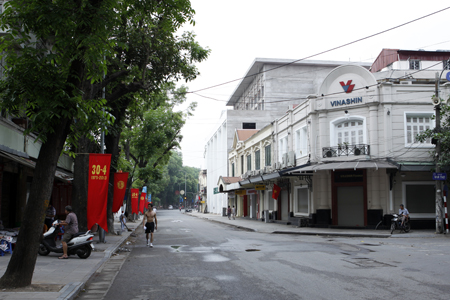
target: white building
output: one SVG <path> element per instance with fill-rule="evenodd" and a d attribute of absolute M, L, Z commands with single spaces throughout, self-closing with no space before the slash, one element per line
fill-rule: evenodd
<path fill-rule="evenodd" d="M 222 214 L 227 205 L 227 194 L 218 193 L 217 184 L 218 178 L 229 173 L 228 166 L 228 152 L 231 148 L 236 129 L 260 129 L 285 113 L 288 107 L 305 100 L 308 95 L 315 93 L 325 77 L 330 71 L 345 62 L 327 61 L 298 61 L 282 59 L 263 59 L 257 58 L 252 64 L 228 101 L 227 106 L 232 106 L 233 110 L 224 111 L 219 126 L 206 143 L 204 155 L 207 172 L 207 212 Z M 371 64 L 363 63 L 354 63 L 369 68 Z"/>
<path fill-rule="evenodd" d="M 275 201 L 266 195 L 262 206 L 272 208 L 277 219 L 285 223 L 300 223 L 301 219 L 314 226 L 368 227 L 376 225 L 383 217 L 398 211 L 399 204 L 403 202 L 409 210 L 416 227 L 433 227 L 435 220 L 435 185 L 431 172 L 435 165 L 430 155 L 434 147 L 430 140 L 420 143 L 415 138 L 418 133 L 434 128 L 432 96 L 435 92 L 435 73 L 447 68 L 445 63 L 450 57 L 450 52 L 405 51 L 388 49 L 382 51 L 372 67 L 373 73 L 362 67 L 353 65 L 342 65 L 331 71 L 323 80 L 315 92 L 297 106 L 292 106 L 287 113 L 273 121 L 273 152 L 272 167 L 278 171 L 262 176 L 253 174 L 248 178 L 228 188 L 247 190 L 258 184 L 265 184 L 268 191 L 276 184 L 282 188 L 280 196 Z M 441 98 L 449 99 L 450 84 L 444 80 L 439 84 Z M 248 147 L 239 150 L 250 155 L 253 151 L 251 145 L 260 140 L 256 134 L 245 142 Z M 274 203 L 265 205 L 267 200 Z M 406 62 L 413 59 L 415 63 Z"/>

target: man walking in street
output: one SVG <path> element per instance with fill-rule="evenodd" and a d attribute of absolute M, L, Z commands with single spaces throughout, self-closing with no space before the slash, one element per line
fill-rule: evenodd
<path fill-rule="evenodd" d="M 59 257 L 59 259 L 68 259 L 67 251 L 68 249 L 67 243 L 71 240 L 73 235 L 77 233 L 78 233 L 78 223 L 76 214 L 72 212 L 72 207 L 68 205 L 68 206 L 65 207 L 66 219 L 65 221 L 61 221 L 60 224 L 61 225 L 65 226 L 64 230 L 64 234 L 62 238 L 63 256 Z"/>
<path fill-rule="evenodd" d="M 148 210 L 145 212 L 143 220 L 143 224 L 146 235 L 147 242 L 147 246 L 153 248 L 153 236 L 154 230 L 157 230 L 157 222 L 156 213 L 153 209 L 153 204 L 149 202 L 148 206 Z M 149 232 L 150 234 L 150 242 L 149 239 Z"/>
<path fill-rule="evenodd" d="M 236 210 L 234 204 L 231 211 L 231 213 L 233 220 L 235 220 L 236 214 Z"/>

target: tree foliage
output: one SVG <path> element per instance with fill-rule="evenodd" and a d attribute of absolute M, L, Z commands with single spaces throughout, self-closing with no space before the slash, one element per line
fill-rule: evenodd
<path fill-rule="evenodd" d="M 450 99 L 449 97 L 448 101 L 442 101 L 440 105 L 440 124 L 441 130 L 439 131 L 435 128 L 429 129 L 425 131 L 417 136 L 417 140 L 422 143 L 428 141 L 432 141 L 433 143 L 440 142 L 441 152 L 439 156 L 436 155 L 436 149 L 434 148 L 430 153 L 430 157 L 439 165 L 441 169 L 450 167 L 450 103 L 449 105 Z M 432 119 L 435 120 L 437 116 L 433 116 Z"/>

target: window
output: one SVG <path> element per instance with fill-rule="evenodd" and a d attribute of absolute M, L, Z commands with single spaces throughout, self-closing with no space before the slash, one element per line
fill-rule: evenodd
<path fill-rule="evenodd" d="M 271 166 L 271 145 L 267 145 L 265 148 L 265 166 Z"/>
<path fill-rule="evenodd" d="M 434 128 L 434 123 L 431 118 L 433 114 L 431 113 L 405 113 L 406 139 L 406 144 L 418 143 L 417 139 L 417 135 L 423 132 L 428 129 Z M 431 139 L 427 138 L 423 144 L 431 144 Z"/>
<path fill-rule="evenodd" d="M 234 177 L 235 177 L 235 165 L 236 164 L 232 163 L 231 168 L 231 176 Z"/>
<path fill-rule="evenodd" d="M 243 123 L 242 129 L 256 129 L 256 123 Z"/>
<path fill-rule="evenodd" d="M 308 189 L 305 185 L 305 187 L 297 187 L 295 191 L 296 191 L 295 196 L 296 213 L 308 215 L 306 214 L 309 214 L 309 204 L 308 193 Z"/>
<path fill-rule="evenodd" d="M 252 170 L 251 165 L 251 155 L 248 155 L 247 158 L 247 171 L 248 171 Z"/>
<path fill-rule="evenodd" d="M 241 174 L 244 174 L 244 157 L 245 156 L 241 155 Z"/>
<path fill-rule="evenodd" d="M 306 126 L 297 130 L 295 134 L 295 152 L 297 157 L 301 157 L 307 155 L 308 141 L 307 132 L 307 128 Z"/>
<path fill-rule="evenodd" d="M 420 60 L 410 60 L 409 63 L 409 69 L 414 70 L 419 70 L 420 68 Z"/>
<path fill-rule="evenodd" d="M 337 143 L 338 145 L 346 143 L 350 145 L 363 144 L 364 142 L 364 138 L 363 121 L 357 120 L 350 121 L 346 121 L 336 124 Z"/>
<path fill-rule="evenodd" d="M 255 170 L 257 170 L 261 169 L 260 164 L 260 150 L 259 150 L 255 152 Z"/>
<path fill-rule="evenodd" d="M 284 154 L 288 152 L 288 137 L 286 136 L 279 140 L 278 148 L 279 158 L 279 162 L 282 162 L 283 153 Z"/>

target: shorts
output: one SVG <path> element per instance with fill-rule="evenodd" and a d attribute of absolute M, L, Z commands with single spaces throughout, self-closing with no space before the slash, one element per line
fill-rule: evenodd
<path fill-rule="evenodd" d="M 145 225 L 146 228 L 145 233 L 153 233 L 155 228 L 155 223 L 153 222 L 147 222 Z"/>
<path fill-rule="evenodd" d="M 73 235 L 70 233 L 65 232 L 63 235 L 62 240 L 60 241 L 68 243 L 72 238 Z"/>

